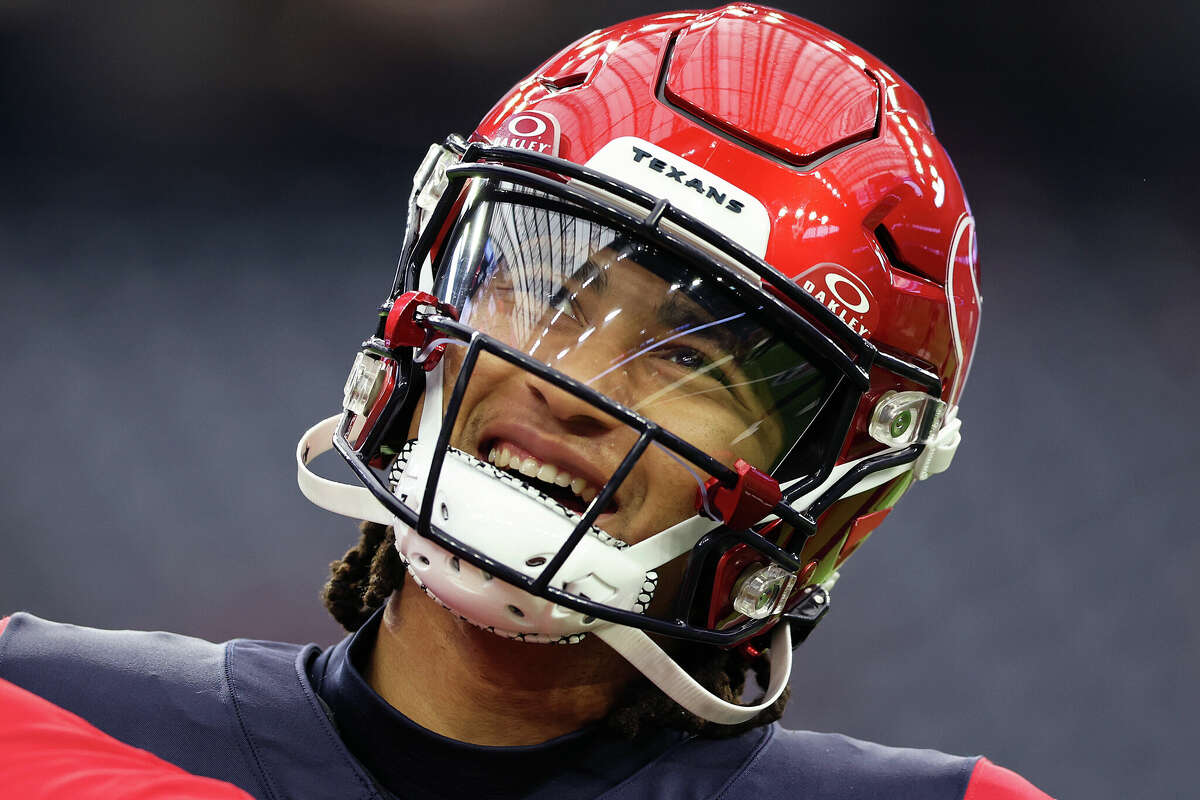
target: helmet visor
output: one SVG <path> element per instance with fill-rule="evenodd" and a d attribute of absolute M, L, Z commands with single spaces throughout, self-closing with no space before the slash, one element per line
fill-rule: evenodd
<path fill-rule="evenodd" d="M 819 367 L 764 311 L 763 299 L 735 291 L 728 280 L 697 269 L 694 265 L 635 233 L 602 223 L 567 201 L 508 184 L 484 183 L 474 186 L 442 251 L 434 293 L 460 310 L 460 320 L 624 405 L 729 465 L 739 457 L 764 470 L 773 470 L 800 441 L 837 381 L 831 369 Z"/>

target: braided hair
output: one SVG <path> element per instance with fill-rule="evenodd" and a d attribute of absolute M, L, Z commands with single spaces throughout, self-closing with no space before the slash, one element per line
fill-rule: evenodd
<path fill-rule="evenodd" d="M 403 582 L 405 569 L 394 545 L 394 534 L 389 527 L 364 521 L 360 525 L 361 539 L 340 559 L 331 563 L 331 575 L 321 594 L 325 607 L 348 632 L 357 631 Z M 628 686 L 605 718 L 605 724 L 615 732 L 631 740 L 661 728 L 669 728 L 708 738 L 728 738 L 780 719 L 790 695 L 787 688 L 774 703 L 749 720 L 735 725 L 716 724 L 693 714 L 668 697 L 644 677 L 640 677 Z M 687 645 L 675 656 L 681 665 L 705 688 L 727 702 L 738 702 L 744 690 L 747 670 L 753 669 L 760 685 L 768 685 L 769 666 L 765 656 L 750 658 L 740 649 L 724 650 Z"/>

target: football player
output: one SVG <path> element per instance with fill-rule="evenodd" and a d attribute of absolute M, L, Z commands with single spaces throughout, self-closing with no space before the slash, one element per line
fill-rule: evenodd
<path fill-rule="evenodd" d="M 318 506 L 363 521 L 360 543 L 334 564 L 325 604 L 352 635 L 330 650 L 239 640 L 221 646 L 164 635 L 71 630 L 19 614 L 10 621 L 0 673 L 65 705 L 106 730 L 201 775 L 223 778 L 260 797 L 802 797 L 1043 798 L 1041 791 L 988 761 L 780 729 L 794 649 L 824 616 L 841 567 L 913 485 L 946 469 L 960 441 L 959 404 L 979 329 L 980 296 L 975 224 L 958 178 L 917 93 L 880 60 L 827 30 L 782 12 L 738 2 L 712 11 L 656 14 L 592 33 L 554 55 L 500 99 L 472 133 L 433 145 L 415 177 L 399 264 L 345 383 L 342 411 L 308 430 L 296 450 L 301 490 Z M 358 480 L 341 484 L 310 472 L 309 462 L 333 448 Z M 119 713 L 104 698 L 127 696 Z"/>

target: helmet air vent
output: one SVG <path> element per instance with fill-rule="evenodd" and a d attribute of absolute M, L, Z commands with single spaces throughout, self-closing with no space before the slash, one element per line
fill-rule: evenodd
<path fill-rule="evenodd" d="M 875 237 L 884 253 L 891 268 L 934 284 L 939 287 L 944 287 L 944 283 L 933 276 L 902 260 L 897 243 L 885 225 L 881 223 L 875 227 L 874 232 Z"/>
<path fill-rule="evenodd" d="M 537 76 L 537 81 L 550 92 L 558 92 L 577 87 L 585 84 L 599 61 L 600 53 L 594 43 L 590 43 L 588 37 L 569 48 L 542 68 Z"/>
<path fill-rule="evenodd" d="M 880 97 L 879 84 L 849 55 L 828 45 L 827 37 L 797 21 L 785 21 L 782 15 L 752 6 L 729 6 L 701 16 L 679 33 L 670 52 L 659 89 L 661 99 L 694 119 L 794 167 L 806 167 L 855 143 L 875 137 Z M 747 103 L 746 65 L 753 64 L 755 101 Z M 767 15 L 775 24 L 765 24 L 753 17 Z M 811 105 L 810 97 L 823 97 L 820 105 Z"/>

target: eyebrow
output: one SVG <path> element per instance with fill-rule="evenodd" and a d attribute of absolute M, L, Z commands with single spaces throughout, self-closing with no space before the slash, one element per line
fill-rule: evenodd
<path fill-rule="evenodd" d="M 683 299 L 678 295 L 673 294 L 656 308 L 656 316 L 666 329 L 681 335 L 693 334 L 714 342 L 726 352 L 735 353 L 737 349 L 738 339 L 726 324 L 713 324 L 713 316 L 693 301 Z M 717 321 L 725 323 L 745 316 L 743 313 Z"/>
<path fill-rule="evenodd" d="M 568 280 L 578 282 L 581 288 L 585 288 L 600 294 L 607 292 L 609 285 L 608 267 L 596 261 L 594 252 L 578 267 L 568 276 Z"/>

